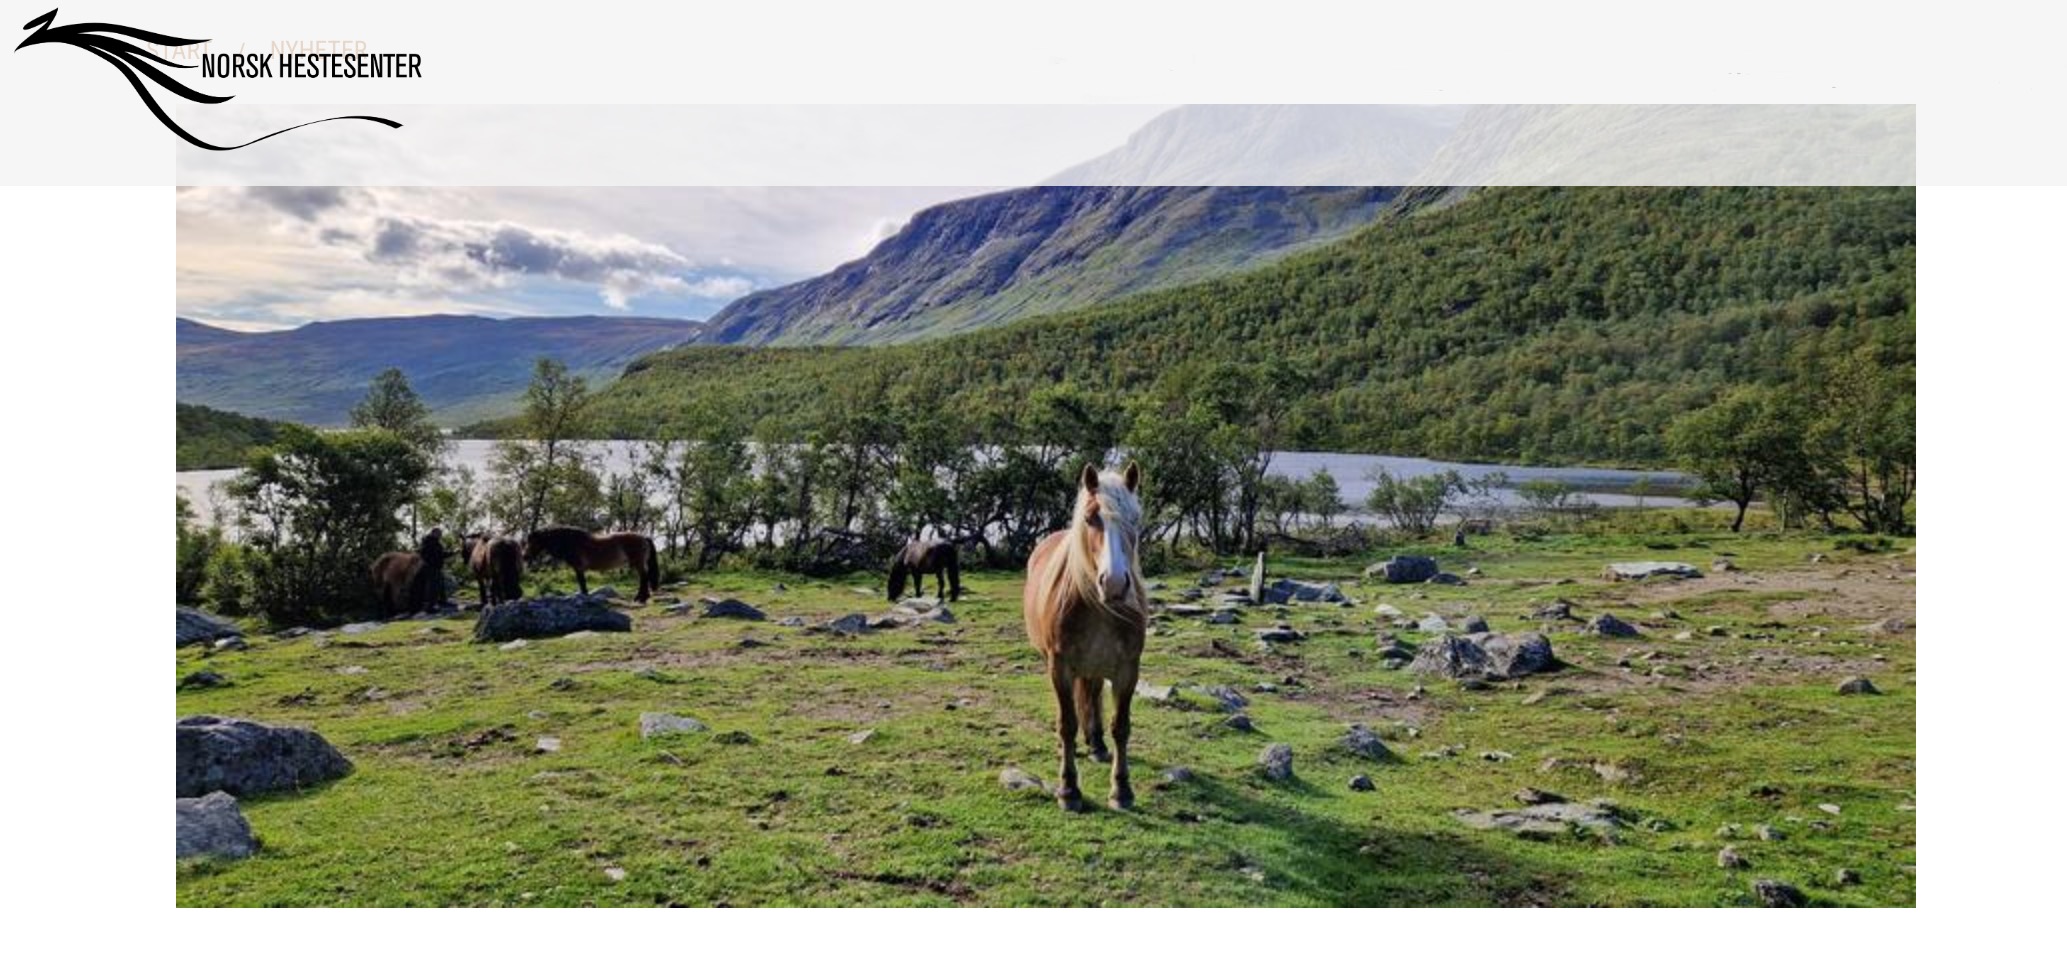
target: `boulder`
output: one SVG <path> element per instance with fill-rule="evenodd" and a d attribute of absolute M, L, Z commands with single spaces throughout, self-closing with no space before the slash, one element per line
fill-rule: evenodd
<path fill-rule="evenodd" d="M 1366 577 L 1374 577 L 1391 584 L 1416 583 L 1427 582 L 1439 573 L 1439 566 L 1435 559 L 1424 556 L 1396 556 L 1367 568 Z"/>
<path fill-rule="evenodd" d="M 1457 575 L 1447 572 L 1439 572 L 1426 581 L 1430 584 L 1453 586 L 1463 586 L 1468 584 L 1467 580 Z"/>
<path fill-rule="evenodd" d="M 1656 577 L 1683 578 L 1701 578 L 1701 572 L 1691 564 L 1680 562 L 1654 561 L 1641 561 L 1637 562 L 1611 563 L 1603 571 L 1603 578 L 1613 581 L 1635 580 L 1639 581 Z"/>
<path fill-rule="evenodd" d="M 1625 638 L 1642 636 L 1641 631 L 1635 626 L 1608 613 L 1601 613 L 1586 623 L 1585 631 L 1595 635 L 1614 638 Z"/>
<path fill-rule="evenodd" d="M 1359 774 L 1352 777 L 1347 784 L 1352 791 L 1366 792 L 1375 791 L 1375 784 L 1368 775 Z"/>
<path fill-rule="evenodd" d="M 680 734 L 705 732 L 709 729 L 707 725 L 693 718 L 669 713 L 655 712 L 645 712 L 640 715 L 639 722 L 640 736 L 644 739 Z"/>
<path fill-rule="evenodd" d="M 1281 578 L 1263 588 L 1262 602 L 1273 604 L 1292 603 L 1340 603 L 1349 600 L 1334 583 L 1314 583 L 1286 578 Z"/>
<path fill-rule="evenodd" d="M 605 632 L 629 632 L 633 625 L 629 616 L 613 609 L 601 596 L 569 596 L 540 596 L 497 604 L 482 610 L 475 622 L 473 641 L 479 643 L 505 643 L 513 640 L 551 638 L 585 630 Z"/>
<path fill-rule="evenodd" d="M 1836 687 L 1839 695 L 1880 695 L 1881 691 L 1869 680 L 1864 677 L 1855 676 L 1845 680 Z"/>
<path fill-rule="evenodd" d="M 1808 900 L 1804 893 L 1798 888 L 1788 883 L 1775 880 L 1762 879 L 1754 881 L 1752 888 L 1755 899 L 1761 907 L 1774 908 L 1797 908 L 1807 906 Z"/>
<path fill-rule="evenodd" d="M 1561 599 L 1547 604 L 1532 611 L 1529 618 L 1541 621 L 1569 621 L 1575 618 L 1572 611 L 1572 603 Z"/>
<path fill-rule="evenodd" d="M 735 598 L 727 598 L 705 597 L 702 601 L 702 617 L 707 618 L 731 618 L 752 621 L 762 621 L 767 618 L 764 612 Z"/>
<path fill-rule="evenodd" d="M 306 728 L 274 726 L 247 720 L 201 715 L 177 721 L 176 766 L 178 798 L 195 798 L 219 790 L 238 797 L 307 787 L 344 776 L 352 770 L 352 764 L 321 736 Z"/>
<path fill-rule="evenodd" d="M 859 635 L 869 631 L 871 627 L 867 616 L 859 613 L 851 613 L 829 621 L 823 627 L 830 632 L 846 635 Z"/>
<path fill-rule="evenodd" d="M 1472 615 L 1464 618 L 1461 623 L 1462 631 L 1468 634 L 1473 633 L 1483 633 L 1491 631 L 1488 623 L 1482 616 Z"/>
<path fill-rule="evenodd" d="M 1289 744 L 1281 743 L 1273 743 L 1264 748 L 1257 759 L 1265 778 L 1275 781 L 1286 781 L 1293 778 L 1293 751 Z"/>
<path fill-rule="evenodd" d="M 1482 678 L 1513 678 L 1553 669 L 1557 664 L 1549 639 L 1538 632 L 1513 634 L 1483 633 L 1456 636 L 1447 635 L 1422 647 L 1408 667 L 1412 671 L 1438 675 L 1453 679 Z"/>
<path fill-rule="evenodd" d="M 1386 761 L 1395 759 L 1393 752 L 1384 744 L 1376 732 L 1361 724 L 1356 724 L 1351 726 L 1340 742 L 1343 749 L 1355 757 L 1376 761 Z"/>
<path fill-rule="evenodd" d="M 199 797 L 176 797 L 176 857 L 183 858 L 206 856 L 230 859 L 246 858 L 257 851 L 258 843 L 235 798 L 218 790 Z"/>
<path fill-rule="evenodd" d="M 212 643 L 219 639 L 243 637 L 241 631 L 228 621 L 191 607 L 180 605 L 177 609 L 177 646 L 185 646 L 196 643 Z"/>
<path fill-rule="evenodd" d="M 1427 633 L 1443 633 L 1449 631 L 1450 625 L 1445 618 L 1436 614 L 1428 614 L 1418 621 L 1416 627 L 1417 631 Z"/>

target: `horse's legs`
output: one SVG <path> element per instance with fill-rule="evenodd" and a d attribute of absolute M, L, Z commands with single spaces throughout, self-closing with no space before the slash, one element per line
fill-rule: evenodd
<path fill-rule="evenodd" d="M 1138 677 L 1138 662 L 1124 664 L 1113 680 L 1115 711 L 1112 726 L 1114 753 L 1112 764 L 1110 806 L 1122 810 L 1132 807 L 1134 796 L 1129 780 L 1128 747 L 1131 730 L 1131 704 Z"/>
<path fill-rule="evenodd" d="M 1107 762 L 1111 756 L 1106 746 L 1101 711 L 1104 681 L 1096 677 L 1079 677 L 1074 680 L 1074 695 L 1077 717 L 1091 757 L 1095 762 Z"/>
<path fill-rule="evenodd" d="M 1060 657 L 1049 657 L 1051 683 L 1056 697 L 1058 733 L 1060 749 L 1060 778 L 1056 796 L 1061 807 L 1068 811 L 1080 811 L 1084 808 L 1075 764 L 1076 712 L 1072 694 L 1072 680 L 1063 669 Z"/>
<path fill-rule="evenodd" d="M 576 576 L 580 594 L 587 595 L 589 591 L 585 579 L 585 570 L 577 566 L 574 570 Z"/>

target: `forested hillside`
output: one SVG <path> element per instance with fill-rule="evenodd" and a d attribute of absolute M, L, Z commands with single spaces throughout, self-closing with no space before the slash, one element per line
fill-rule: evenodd
<path fill-rule="evenodd" d="M 1005 428 L 1035 392 L 1065 384 L 1096 406 L 1119 408 L 1157 387 L 1183 387 L 1205 372 L 1260 382 L 1281 410 L 1281 442 L 1288 447 L 1535 462 L 1658 463 L 1665 459 L 1664 429 L 1673 419 L 1733 389 L 1806 380 L 1842 359 L 1914 379 L 1915 216 L 1913 188 L 1482 189 L 1450 204 L 1397 213 L 1353 237 L 1248 273 L 936 341 L 866 349 L 682 347 L 639 359 L 596 400 L 594 432 L 614 436 L 696 433 L 679 417 L 714 398 L 767 433 L 801 433 L 858 409 L 899 407 L 908 418 L 945 413 Z"/>
<path fill-rule="evenodd" d="M 237 467 L 243 463 L 252 448 L 270 444 L 281 427 L 280 423 L 197 405 L 177 404 L 176 444 L 177 471 Z"/>

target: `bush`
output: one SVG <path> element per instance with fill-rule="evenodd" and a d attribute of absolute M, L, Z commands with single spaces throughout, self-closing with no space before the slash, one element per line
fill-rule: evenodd
<path fill-rule="evenodd" d="M 254 588 L 249 554 L 243 547 L 233 543 L 223 542 L 217 544 L 207 561 L 200 596 L 210 609 L 220 614 L 232 616 L 246 615 L 252 608 Z"/>
<path fill-rule="evenodd" d="M 1464 491 L 1465 483 L 1461 475 L 1454 471 L 1414 478 L 1395 478 L 1388 472 L 1380 470 L 1374 480 L 1374 487 L 1367 500 L 1367 505 L 1372 511 L 1385 516 L 1400 530 L 1415 535 L 1426 535 L 1433 530 L 1438 519 L 1448 510 L 1453 498 Z"/>

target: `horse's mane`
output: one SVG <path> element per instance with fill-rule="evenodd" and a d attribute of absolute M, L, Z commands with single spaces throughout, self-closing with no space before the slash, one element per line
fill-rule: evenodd
<path fill-rule="evenodd" d="M 1105 601 L 1100 594 L 1096 559 L 1089 528 L 1085 521 L 1090 494 L 1079 487 L 1068 530 L 1064 531 L 1060 552 L 1046 558 L 1038 581 L 1048 597 L 1047 621 L 1051 625 L 1050 640 L 1058 640 L 1061 626 L 1070 613 L 1082 603 L 1101 610 L 1117 622 L 1146 628 L 1147 614 L 1143 577 L 1140 570 L 1139 549 L 1140 502 L 1118 473 L 1100 472 L 1097 499 L 1102 507 L 1114 511 L 1136 536 L 1136 545 L 1129 559 L 1129 597 L 1118 603 Z"/>

